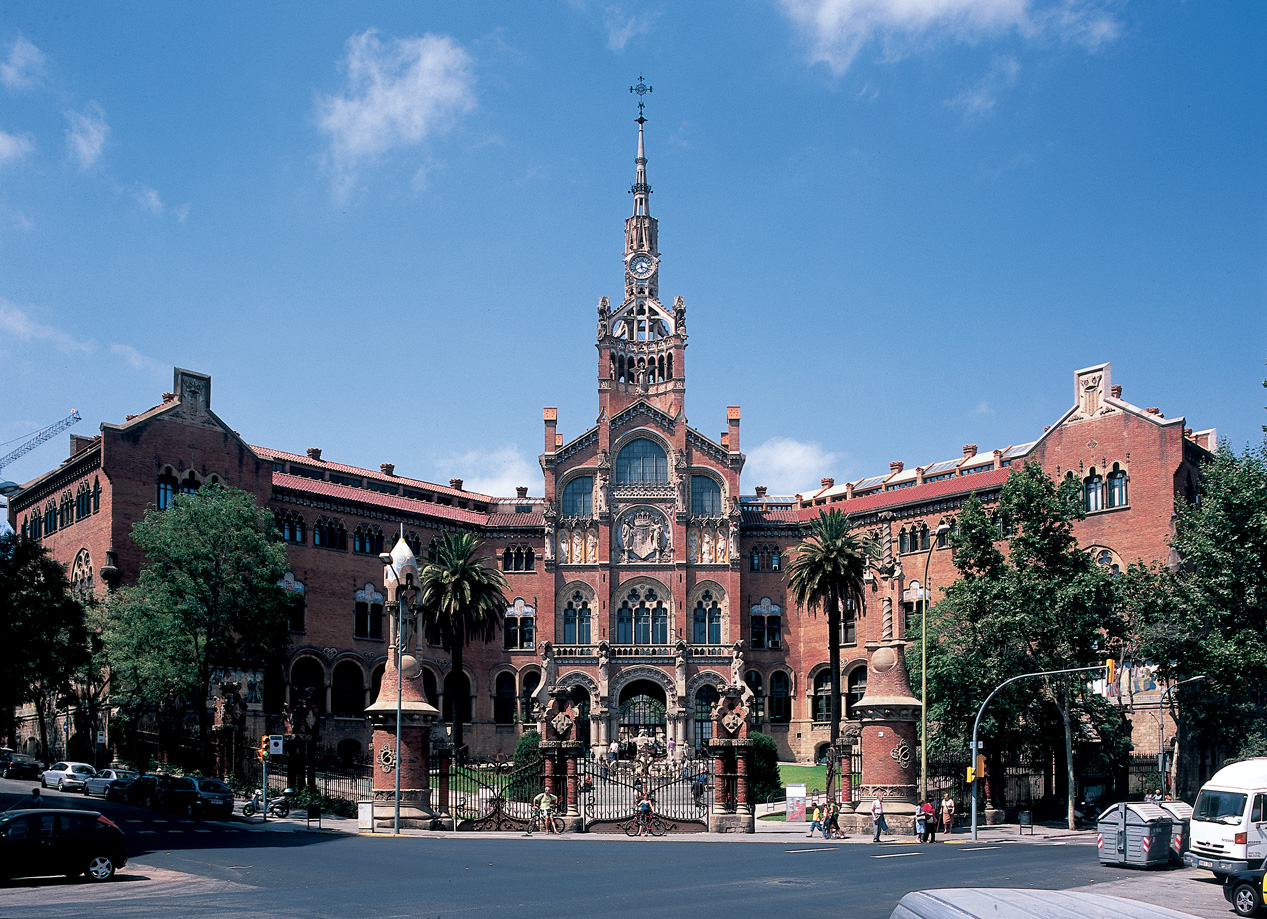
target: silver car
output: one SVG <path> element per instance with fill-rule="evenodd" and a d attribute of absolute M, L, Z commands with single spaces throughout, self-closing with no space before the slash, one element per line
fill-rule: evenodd
<path fill-rule="evenodd" d="M 83 793 L 87 796 L 100 795 L 107 799 L 121 796 L 125 788 L 138 777 L 138 773 L 130 770 L 107 768 L 99 771 L 84 781 Z"/>
<path fill-rule="evenodd" d="M 90 764 L 78 762 L 63 762 L 56 763 L 41 774 L 40 781 L 43 788 L 53 787 L 59 790 L 82 790 L 85 781 L 96 773 L 96 769 Z"/>

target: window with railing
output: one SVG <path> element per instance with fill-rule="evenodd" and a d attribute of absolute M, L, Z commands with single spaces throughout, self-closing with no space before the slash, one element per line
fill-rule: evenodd
<path fill-rule="evenodd" d="M 531 650 L 535 648 L 535 608 L 529 605 L 521 598 L 516 598 L 510 607 L 506 610 L 503 620 L 503 648 L 509 650 Z"/>
<path fill-rule="evenodd" d="M 770 677 L 769 720 L 773 723 L 788 723 L 791 719 L 791 692 L 790 679 L 787 673 L 783 671 L 776 671 Z"/>

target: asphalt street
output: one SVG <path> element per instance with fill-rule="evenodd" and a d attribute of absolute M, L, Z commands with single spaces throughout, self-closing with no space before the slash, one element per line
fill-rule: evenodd
<path fill-rule="evenodd" d="M 954 886 L 1010 886 L 1059 889 L 1081 888 L 1158 903 L 1211 919 L 1233 915 L 1209 875 L 1186 870 L 1147 872 L 1098 865 L 1093 833 L 1020 839 L 994 830 L 975 843 L 964 836 L 928 847 L 896 839 L 877 846 L 856 838 L 842 842 L 806 839 L 799 829 L 783 827 L 746 837 L 688 836 L 637 839 L 590 835 L 440 834 L 370 837 L 339 831 L 307 831 L 303 820 L 270 821 L 269 826 L 241 821 L 199 821 L 160 814 L 118 803 L 45 791 L 46 806 L 91 807 L 120 824 L 128 838 L 130 861 L 114 881 L 99 885 L 59 878 L 19 879 L 0 887 L 0 917 L 207 917 L 447 917 L 500 914 L 519 918 L 617 915 L 631 919 L 672 916 L 772 917 L 791 919 L 839 914 L 862 919 L 886 919 L 902 894 L 915 889 Z M 0 780 L 0 810 L 9 806 L 32 784 Z"/>

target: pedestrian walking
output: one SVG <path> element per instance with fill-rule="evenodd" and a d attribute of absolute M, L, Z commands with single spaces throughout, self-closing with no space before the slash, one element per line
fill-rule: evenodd
<path fill-rule="evenodd" d="M 938 824 L 935 807 L 931 797 L 924 802 L 922 808 L 924 819 L 924 841 L 930 843 L 936 843 L 937 822 Z"/>
<path fill-rule="evenodd" d="M 832 838 L 833 835 L 837 837 L 841 836 L 842 832 L 838 822 L 840 808 L 838 803 L 833 801 L 828 805 L 827 812 L 827 825 L 825 835 L 826 838 Z"/>
<path fill-rule="evenodd" d="M 873 823 L 873 842 L 879 843 L 882 830 L 886 828 L 883 805 L 881 797 L 877 794 L 871 806 L 871 811 Z"/>
<path fill-rule="evenodd" d="M 822 816 L 822 811 L 819 805 L 815 805 L 812 814 L 811 823 L 806 837 L 811 839 L 816 829 L 825 832 Z"/>

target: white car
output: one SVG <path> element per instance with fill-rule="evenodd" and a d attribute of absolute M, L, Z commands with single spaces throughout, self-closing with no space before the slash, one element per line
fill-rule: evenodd
<path fill-rule="evenodd" d="M 58 762 L 40 775 L 41 787 L 47 788 L 52 787 L 60 791 L 69 789 L 82 790 L 85 781 L 96 773 L 94 767 L 87 763 L 73 762 Z"/>

